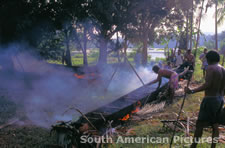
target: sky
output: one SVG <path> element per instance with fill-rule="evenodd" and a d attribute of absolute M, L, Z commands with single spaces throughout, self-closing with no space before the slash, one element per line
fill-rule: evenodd
<path fill-rule="evenodd" d="M 203 17 L 201 24 L 201 31 L 206 34 L 215 34 L 215 22 L 214 13 L 215 9 L 213 6 L 212 8 L 208 8 L 207 14 Z M 220 32 L 225 31 L 225 22 L 220 26 L 218 26 L 218 33 L 222 33 Z"/>

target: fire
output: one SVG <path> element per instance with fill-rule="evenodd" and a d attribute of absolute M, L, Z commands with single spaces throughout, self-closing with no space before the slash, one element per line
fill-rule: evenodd
<path fill-rule="evenodd" d="M 74 76 L 78 78 L 79 79 L 84 79 L 85 77 L 85 75 L 79 75 L 75 73 Z"/>
<path fill-rule="evenodd" d="M 99 77 L 100 77 L 100 76 L 94 73 L 88 73 L 80 75 L 79 76 L 76 72 L 74 75 L 74 76 L 79 79 L 87 79 L 85 78 L 91 79 L 95 79 Z"/>
<path fill-rule="evenodd" d="M 139 106 L 138 108 L 137 106 L 136 109 L 131 112 L 132 114 L 135 113 L 139 112 L 140 110 Z"/>
<path fill-rule="evenodd" d="M 121 119 L 118 120 L 124 121 L 128 120 L 130 117 L 130 115 L 128 114 L 126 115 Z"/>
<path fill-rule="evenodd" d="M 139 100 L 136 105 L 135 111 L 134 109 L 131 113 L 136 113 L 140 111 L 141 103 Z"/>
<path fill-rule="evenodd" d="M 139 100 L 135 106 L 135 110 L 131 111 L 131 114 L 128 114 L 124 116 L 125 117 L 118 119 L 122 121 L 127 121 L 130 117 L 131 115 L 140 111 L 141 103 Z"/>

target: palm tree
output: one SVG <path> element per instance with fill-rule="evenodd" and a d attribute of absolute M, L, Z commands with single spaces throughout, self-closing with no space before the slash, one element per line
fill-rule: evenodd
<path fill-rule="evenodd" d="M 203 0 L 202 3 L 200 13 L 198 19 L 197 23 L 198 21 L 198 26 L 197 35 L 196 45 L 195 49 L 196 49 L 194 54 L 196 57 L 198 44 L 199 43 L 200 33 L 200 29 L 202 16 L 204 7 L 204 4 L 205 0 Z"/>
<path fill-rule="evenodd" d="M 218 36 L 217 29 L 218 31 L 217 26 L 218 25 L 217 22 L 218 24 L 217 18 L 218 14 L 217 16 L 218 12 L 217 14 L 218 10 L 218 0 L 215 0 L 215 47 L 217 51 L 218 49 Z"/>
<path fill-rule="evenodd" d="M 219 0 L 219 7 L 217 11 L 218 20 L 217 23 L 220 27 L 221 24 L 222 26 L 225 20 L 225 0 Z"/>
<path fill-rule="evenodd" d="M 218 32 L 217 34 L 218 30 L 218 26 L 223 24 L 223 23 L 225 19 L 225 0 L 215 0 L 215 46 L 217 51 L 218 49 Z"/>
<path fill-rule="evenodd" d="M 190 35 L 190 48 L 192 51 L 192 47 L 193 35 L 193 23 L 194 9 L 194 0 L 192 0 L 191 9 L 191 23 L 190 21 L 191 25 L 191 29 L 190 32 L 191 30 Z"/>

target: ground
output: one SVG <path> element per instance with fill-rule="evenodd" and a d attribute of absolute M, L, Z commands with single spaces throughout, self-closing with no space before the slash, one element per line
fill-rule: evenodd
<path fill-rule="evenodd" d="M 150 110 L 155 106 L 147 106 L 141 110 L 137 115 L 130 119 L 124 128 L 126 134 L 122 135 L 125 137 L 127 136 L 138 137 L 157 137 L 169 139 L 169 140 L 164 142 L 160 141 L 159 140 L 160 144 L 149 143 L 139 144 L 114 144 L 110 147 L 113 148 L 150 148 L 157 147 L 162 148 L 169 148 L 169 143 L 172 136 L 173 130 L 173 124 L 169 124 L 164 127 L 161 121 L 164 120 L 177 120 L 177 115 L 183 100 L 182 101 L 183 97 L 179 96 L 180 97 L 176 97 L 177 102 L 169 106 L 165 106 L 161 104 L 155 104 L 159 106 L 153 115 L 151 112 L 144 113 L 146 112 L 142 110 Z M 188 116 L 190 119 L 190 132 L 185 131 L 185 128 L 177 128 L 176 135 L 183 138 L 188 137 L 187 134 L 190 136 L 193 136 L 194 126 L 194 122 L 196 121 L 201 101 L 203 97 L 203 92 L 191 95 L 188 95 L 182 112 L 180 120 L 187 120 Z M 178 141 L 172 145 L 174 146 L 181 147 L 189 147 L 191 142 L 187 143 L 180 141 Z M 211 129 L 209 128 L 204 131 L 203 137 L 210 137 L 211 133 Z M 210 147 L 210 144 L 204 143 L 198 146 L 205 148 Z M 220 143 L 217 147 L 224 147 L 224 144 Z M 225 135 L 224 133 L 221 133 L 221 136 Z M 118 131 L 122 130 L 119 127 Z"/>
<path fill-rule="evenodd" d="M 50 129 L 38 127 L 34 125 L 21 115 L 19 120 L 25 122 L 17 122 L 18 118 L 14 118 L 15 114 L 18 114 L 18 107 L 5 96 L 1 96 L 0 99 L 0 148 L 8 147 L 17 146 L 17 148 L 29 148 L 42 147 L 47 144 L 56 144 L 56 138 L 50 135 Z M 117 134 L 121 134 L 123 136 L 131 136 L 135 137 L 139 136 L 146 137 L 146 136 L 153 137 L 171 137 L 172 131 L 170 127 L 165 128 L 160 120 L 175 120 L 177 116 L 183 98 L 179 91 L 175 103 L 169 106 L 164 106 L 163 103 L 152 106 L 148 105 L 135 115 L 124 125 L 117 129 Z M 203 97 L 203 93 L 201 92 L 192 95 L 188 95 L 186 100 L 182 114 L 181 119 L 187 119 L 188 116 L 191 121 L 195 122 L 199 109 L 200 103 Z M 137 144 L 118 144 L 114 143 L 108 147 L 115 148 L 140 148 L 163 147 L 167 148 L 169 145 L 168 143 L 164 144 Z M 201 63 L 198 59 L 196 68 L 194 76 L 191 85 L 192 87 L 204 82 L 202 78 L 202 72 L 200 68 Z M 82 60 L 82 56 L 78 54 L 73 58 L 73 62 L 77 65 L 81 65 Z M 173 145 L 179 147 L 186 147 L 189 145 L 179 142 L 178 142 Z M 179 131 L 175 134 L 184 137 L 188 133 L 184 131 Z M 206 129 L 203 136 L 209 136 L 211 133 L 211 129 Z M 97 59 L 97 57 L 93 55 L 93 57 L 89 59 L 90 64 Z M 209 147 L 209 144 L 201 144 L 202 147 Z M 193 130 L 190 129 L 189 135 L 193 135 Z M 111 62 L 116 62 L 115 58 L 111 58 Z M 224 144 L 219 144 L 218 147 L 224 147 Z M 77 55 L 80 58 L 76 58 Z M 131 56 L 129 60 L 132 60 Z M 15 121 L 18 124 L 14 124 Z"/>
<path fill-rule="evenodd" d="M 46 144 L 55 143 L 55 137 L 51 136 L 50 135 L 50 130 L 45 128 L 39 127 L 33 124 L 25 117 L 20 107 L 12 102 L 10 98 L 5 96 L 0 96 L 0 148 L 12 148 L 10 147 L 17 148 L 37 148 L 45 146 Z"/>

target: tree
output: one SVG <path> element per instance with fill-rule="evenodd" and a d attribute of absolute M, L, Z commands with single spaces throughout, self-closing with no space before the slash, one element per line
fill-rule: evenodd
<path fill-rule="evenodd" d="M 219 52 L 223 55 L 222 64 L 224 66 L 225 57 L 224 59 L 225 55 L 225 38 L 222 42 L 221 40 L 220 46 L 221 52 Z"/>
<path fill-rule="evenodd" d="M 107 62 L 107 45 L 114 34 L 117 32 L 116 21 L 115 17 L 116 17 L 117 10 L 115 6 L 115 2 L 116 4 L 117 0 L 109 0 L 111 1 L 105 0 L 100 0 L 96 1 L 90 1 L 88 4 L 89 8 L 88 12 L 89 16 L 92 20 L 95 27 L 96 37 L 98 38 L 99 48 L 99 56 L 98 63 L 101 64 L 106 64 Z"/>
<path fill-rule="evenodd" d="M 215 49 L 218 50 L 218 35 L 217 31 L 218 21 L 217 19 L 218 15 L 218 8 L 217 10 L 218 6 L 218 0 L 215 0 Z"/>
<path fill-rule="evenodd" d="M 145 1 L 143 0 L 139 1 L 131 0 L 126 3 L 130 6 L 124 8 L 125 11 L 123 13 L 125 17 L 124 21 L 120 25 L 118 30 L 121 30 L 121 33 L 126 36 L 127 39 L 134 43 L 142 43 L 143 46 L 142 51 L 142 65 L 146 65 L 147 63 L 147 49 L 148 45 L 153 43 L 157 35 L 155 29 L 160 26 L 166 24 L 166 22 L 162 23 L 164 18 L 171 13 L 172 7 L 174 7 L 173 2 L 174 1 L 153 0 L 149 0 Z M 134 17 L 130 17 L 131 14 Z M 124 29 L 119 29 L 121 28 L 126 28 Z"/>
<path fill-rule="evenodd" d="M 211 7 L 214 3 L 215 5 L 215 47 L 217 51 L 218 49 L 218 33 L 217 29 L 218 25 L 222 25 L 224 20 L 225 14 L 225 1 L 223 0 L 209 0 L 207 5 L 209 5 L 206 7 Z"/>

